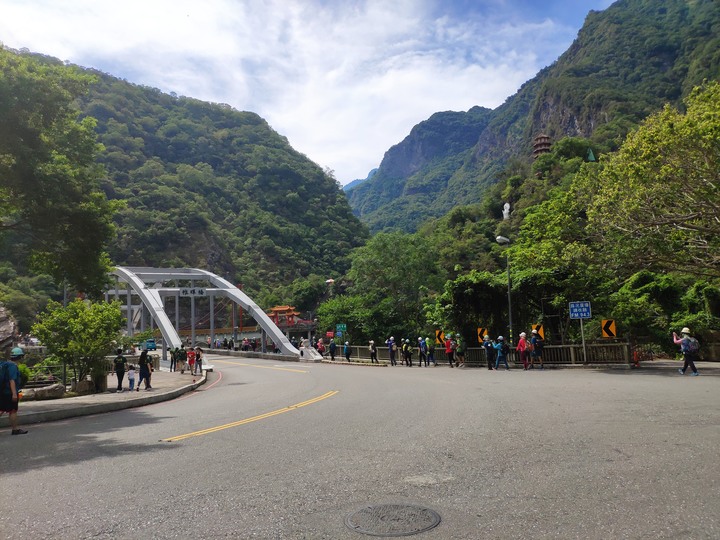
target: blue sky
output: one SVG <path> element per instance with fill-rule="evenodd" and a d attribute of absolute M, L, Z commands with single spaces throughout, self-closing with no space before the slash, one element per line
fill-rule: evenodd
<path fill-rule="evenodd" d="M 475 105 L 495 108 L 544 67 L 552 63 L 573 42 L 589 10 L 604 10 L 613 0 L 225 0 L 124 0 L 120 2 L 81 0 L 0 0 L 0 42 L 9 47 L 43 53 L 86 67 L 92 67 L 133 82 L 258 113 L 295 148 L 320 165 L 333 170 L 341 184 L 367 175 L 391 146 L 401 141 L 414 125 L 441 110 L 466 110 Z"/>

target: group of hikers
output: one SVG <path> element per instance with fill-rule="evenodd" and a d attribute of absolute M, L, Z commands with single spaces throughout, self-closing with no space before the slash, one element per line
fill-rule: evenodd
<path fill-rule="evenodd" d="M 414 343 L 408 338 L 402 338 L 398 340 L 391 336 L 385 341 L 391 366 L 396 366 L 401 361 L 403 366 L 413 367 L 413 355 L 417 352 L 417 366 L 422 367 L 437 366 L 436 351 L 436 342 L 429 337 L 418 337 Z M 533 329 L 530 340 L 525 332 L 521 333 L 516 349 L 525 370 L 534 369 L 537 362 L 540 369 L 544 369 L 543 360 L 543 352 L 544 340 L 537 330 Z M 488 370 L 498 370 L 502 363 L 507 371 L 509 367 L 507 359 L 511 349 L 502 335 L 493 340 L 489 335 L 485 335 L 482 346 L 485 351 Z M 466 343 L 459 335 L 448 334 L 442 345 L 450 368 L 459 367 L 465 367 Z M 323 338 L 319 338 L 315 344 L 315 348 L 324 356 L 327 349 L 331 361 L 335 361 L 338 351 L 338 346 L 333 339 L 326 348 Z M 374 340 L 370 340 L 368 347 L 371 363 L 379 363 L 378 356 L 378 347 Z M 352 350 L 349 342 L 345 342 L 342 351 L 346 361 L 351 361 L 351 354 Z"/>
<path fill-rule="evenodd" d="M 183 344 L 170 350 L 170 372 L 176 372 L 179 368 L 182 375 L 186 369 L 193 375 L 202 374 L 202 366 L 204 353 L 201 347 L 190 347 L 186 350 Z"/>

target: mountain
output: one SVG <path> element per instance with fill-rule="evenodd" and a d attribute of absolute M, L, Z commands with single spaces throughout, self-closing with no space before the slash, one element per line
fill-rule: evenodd
<path fill-rule="evenodd" d="M 343 190 L 347 193 L 362 183 L 374 176 L 378 169 L 374 167 L 368 174 L 366 178 L 362 179 L 356 179 L 343 186 Z"/>
<path fill-rule="evenodd" d="M 554 140 L 568 136 L 589 138 L 600 151 L 616 150 L 626 134 L 650 113 L 669 103 L 679 106 L 694 86 L 706 79 L 720 78 L 720 3 L 713 0 L 620 0 L 601 12 L 590 12 L 574 43 L 554 64 L 542 70 L 495 110 L 474 108 L 467 112 L 438 113 L 417 125 L 403 141 L 387 151 L 375 176 L 351 191 L 348 196 L 354 212 L 373 231 L 397 229 L 412 232 L 426 219 L 443 215 L 456 206 L 480 202 L 486 189 L 496 182 L 511 159 L 531 163 L 532 139 L 542 132 Z"/>
<path fill-rule="evenodd" d="M 120 265 L 161 266 L 199 266 L 243 283 L 250 290 L 268 289 L 311 274 L 328 277 L 340 275 L 348 266 L 346 257 L 351 249 L 365 242 L 368 233 L 351 212 L 347 199 L 334 180 L 319 167 L 294 149 L 257 114 L 238 111 L 229 106 L 169 95 L 152 88 L 137 86 L 100 72 L 93 72 L 98 79 L 80 105 L 82 112 L 97 119 L 98 138 L 105 148 L 98 158 L 108 172 L 103 187 L 109 199 L 121 199 L 127 203 L 117 216 L 118 238 L 111 248 L 112 261 Z"/>

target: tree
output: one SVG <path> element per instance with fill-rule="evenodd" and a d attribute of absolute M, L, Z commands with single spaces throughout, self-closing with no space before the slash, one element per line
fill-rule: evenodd
<path fill-rule="evenodd" d="M 86 91 L 92 78 L 70 67 L 13 54 L 0 48 L 0 232 L 7 230 L 19 231 L 27 237 L 33 266 L 37 270 L 48 273 L 60 283 L 65 281 L 80 290 L 98 293 L 107 278 L 109 260 L 104 250 L 113 233 L 112 216 L 115 206 L 109 203 L 99 188 L 100 169 L 94 160 L 98 146 L 95 139 L 95 121 L 88 117 L 79 121 L 75 100 Z"/>
<path fill-rule="evenodd" d="M 696 276 L 720 276 L 720 83 L 713 82 L 696 89 L 686 101 L 687 111 L 684 115 L 670 105 L 648 118 L 637 131 L 629 136 L 617 154 L 612 155 L 597 176 L 586 178 L 586 185 L 596 194 L 588 210 L 589 229 L 595 232 L 597 242 L 611 247 L 612 256 L 637 269 L 648 268 L 672 270 L 680 269 Z"/>
<path fill-rule="evenodd" d="M 88 374 L 105 374 L 102 362 L 105 356 L 113 352 L 113 345 L 120 340 L 120 331 L 124 323 L 119 302 L 108 303 L 104 302 L 93 303 L 78 299 L 65 306 L 55 302 L 50 302 L 46 311 L 40 314 L 38 321 L 32 328 L 33 332 L 47 348 L 49 353 L 56 356 L 72 366 L 77 380 L 84 380 Z"/>

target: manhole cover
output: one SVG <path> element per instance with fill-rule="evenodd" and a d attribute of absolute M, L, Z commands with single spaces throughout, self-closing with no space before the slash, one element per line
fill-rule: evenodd
<path fill-rule="evenodd" d="M 428 508 L 412 505 L 387 504 L 367 506 L 346 517 L 345 523 L 353 531 L 373 536 L 397 537 L 414 535 L 432 529 L 440 523 L 441 518 L 438 513 Z"/>

